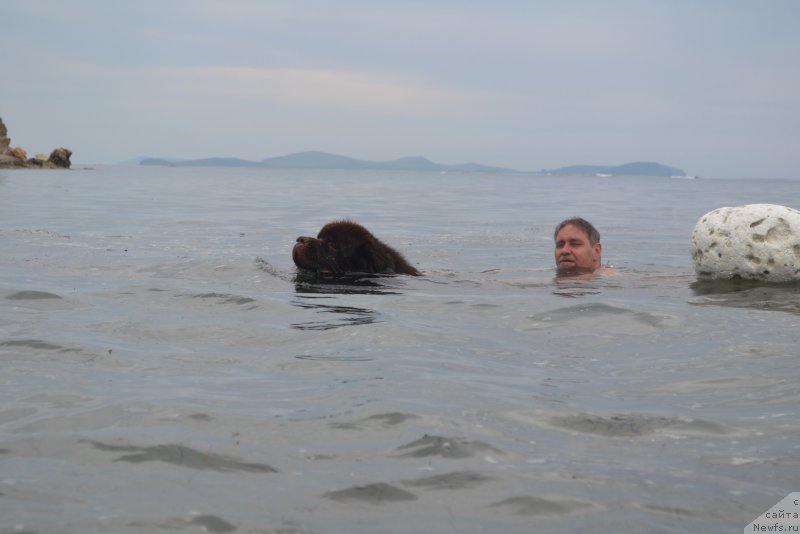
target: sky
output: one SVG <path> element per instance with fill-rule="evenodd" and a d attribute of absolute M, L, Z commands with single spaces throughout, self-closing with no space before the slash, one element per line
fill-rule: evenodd
<path fill-rule="evenodd" d="M 188 159 L 220 156 L 258 160 L 313 149 L 377 162 L 416 155 L 447 164 L 472 162 L 529 171 L 579 164 L 615 165 L 636 161 L 654 161 L 705 177 L 800 178 L 800 3 L 796 0 L 335 0 L 137 0 L 1 0 L 0 5 L 0 116 L 7 126 L 12 146 L 22 146 L 31 155 L 63 146 L 73 150 L 72 163 L 112 164 L 143 156 Z"/>

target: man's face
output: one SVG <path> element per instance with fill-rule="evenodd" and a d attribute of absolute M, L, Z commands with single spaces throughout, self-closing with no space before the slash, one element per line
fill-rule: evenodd
<path fill-rule="evenodd" d="M 574 225 L 568 224 L 560 230 L 556 236 L 555 245 L 555 259 L 558 271 L 593 271 L 600 267 L 601 247 L 600 242 L 592 246 L 585 232 Z"/>

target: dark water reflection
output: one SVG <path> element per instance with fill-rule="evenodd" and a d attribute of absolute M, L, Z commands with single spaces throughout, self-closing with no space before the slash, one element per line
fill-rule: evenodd
<path fill-rule="evenodd" d="M 715 280 L 711 281 L 696 281 L 690 285 L 694 295 L 690 303 L 696 305 L 713 305 L 738 308 L 777 311 L 800 314 L 800 283 L 766 284 L 767 283 L 742 280 Z"/>
<path fill-rule="evenodd" d="M 266 464 L 242 461 L 236 458 L 224 455 L 202 452 L 180 444 L 169 444 L 149 446 L 119 445 L 103 443 L 89 440 L 85 440 L 99 450 L 117 453 L 123 453 L 113 461 L 118 462 L 142 463 L 147 462 L 161 462 L 199 470 L 211 470 L 225 472 L 274 473 L 278 472 L 276 469 Z"/>
<path fill-rule="evenodd" d="M 603 276 L 601 275 L 587 278 L 583 277 L 557 276 L 553 280 L 554 289 L 552 293 L 558 296 L 571 298 L 602 294 L 606 290 L 610 288 L 621 288 L 623 285 L 610 276 Z"/>
<path fill-rule="evenodd" d="M 370 309 L 335 304 L 335 300 L 326 301 L 321 299 L 330 299 L 334 297 L 318 297 L 301 295 L 292 303 L 301 308 L 321 313 L 335 314 L 334 316 L 324 320 L 307 321 L 300 323 L 293 323 L 290 327 L 300 330 L 329 330 L 346 326 L 364 325 L 380 322 L 378 313 Z"/>
<path fill-rule="evenodd" d="M 602 293 L 602 287 L 599 283 L 591 281 L 583 280 L 556 279 L 554 282 L 555 286 L 552 293 L 559 296 L 569 298 L 574 298 L 595 295 Z"/>
<path fill-rule="evenodd" d="M 399 294 L 392 285 L 392 281 L 397 277 L 393 275 L 359 274 L 330 275 L 304 271 L 298 271 L 294 281 L 296 293 L 346 294 Z"/>

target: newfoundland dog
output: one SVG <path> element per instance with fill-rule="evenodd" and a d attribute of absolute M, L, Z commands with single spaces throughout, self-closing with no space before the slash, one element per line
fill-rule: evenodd
<path fill-rule="evenodd" d="M 378 239 L 364 227 L 348 220 L 330 222 L 321 229 L 316 238 L 303 236 L 298 237 L 292 251 L 293 262 L 301 269 L 316 272 L 336 275 L 350 272 L 419 275 L 418 270 L 408 263 L 401 254 Z"/>

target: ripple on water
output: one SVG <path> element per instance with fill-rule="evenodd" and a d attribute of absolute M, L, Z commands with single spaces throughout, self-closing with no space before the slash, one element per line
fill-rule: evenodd
<path fill-rule="evenodd" d="M 461 438 L 449 438 L 438 436 L 426 435 L 415 441 L 399 447 L 397 450 L 402 451 L 408 451 L 396 456 L 404 458 L 420 458 L 432 456 L 440 456 L 446 458 L 465 458 L 474 456 L 481 453 L 491 452 L 498 454 L 504 454 L 502 451 L 486 443 L 479 441 L 473 441 Z"/>
<path fill-rule="evenodd" d="M 17 347 L 41 350 L 52 350 L 62 352 L 80 352 L 80 349 L 70 348 L 37 339 L 20 339 L 16 340 L 0 341 L 0 347 Z"/>
<path fill-rule="evenodd" d="M 378 414 L 363 418 L 352 422 L 331 423 L 327 426 L 331 428 L 346 430 L 362 430 L 376 426 L 383 428 L 389 428 L 405 422 L 412 419 L 418 419 L 417 415 L 393 412 L 392 413 Z"/>
<path fill-rule="evenodd" d="M 229 456 L 198 451 L 186 446 L 173 444 L 149 446 L 116 445 L 86 440 L 81 441 L 89 443 L 97 449 L 102 451 L 124 453 L 113 461 L 118 462 L 142 463 L 147 462 L 162 462 L 194 469 L 227 472 L 274 473 L 278 470 L 266 464 L 245 462 Z"/>
<path fill-rule="evenodd" d="M 24 309 L 45 311 L 74 309 L 76 307 L 74 303 L 58 294 L 46 291 L 26 289 L 11 291 L 0 290 L 0 298 L 13 302 L 13 306 Z"/>
<path fill-rule="evenodd" d="M 339 490 L 335 490 L 324 493 L 322 497 L 336 501 L 351 501 L 362 502 L 372 504 L 380 504 L 392 502 L 411 501 L 417 500 L 417 496 L 412 493 L 387 483 L 377 483 L 361 486 L 355 486 L 350 488 Z"/>
<path fill-rule="evenodd" d="M 630 437 L 647 435 L 663 430 L 679 431 L 693 433 L 717 435 L 730 434 L 732 430 L 718 423 L 698 419 L 661 416 L 653 416 L 640 414 L 597 415 L 595 414 L 577 414 L 564 416 L 554 416 L 549 419 L 550 424 L 556 427 L 580 433 L 611 437 Z"/>
<path fill-rule="evenodd" d="M 723 436 L 737 433 L 737 429 L 712 421 L 688 417 L 682 417 L 642 414 L 635 413 L 609 414 L 576 413 L 564 415 L 556 415 L 545 413 L 522 412 L 509 414 L 513 419 L 525 422 L 580 434 L 614 438 L 633 438 L 668 432 L 672 435 L 685 433 L 712 436 Z"/>
<path fill-rule="evenodd" d="M 217 301 L 222 304 L 235 304 L 240 305 L 249 304 L 257 302 L 255 299 L 243 296 L 224 293 L 204 293 L 202 294 L 198 294 L 192 295 L 193 298 L 204 299 L 212 299 Z"/>
<path fill-rule="evenodd" d="M 32 300 L 55 299 L 62 299 L 62 297 L 56 294 L 51 293 L 42 291 L 28 290 L 24 290 L 22 291 L 18 291 L 6 296 L 5 298 L 11 300 Z"/>
<path fill-rule="evenodd" d="M 600 332 L 631 335 L 644 335 L 651 334 L 677 321 L 674 317 L 629 309 L 624 307 L 598 302 L 588 303 L 557 308 L 549 311 L 528 316 L 530 322 L 525 330 L 532 331 L 563 328 L 575 331 Z"/>
<path fill-rule="evenodd" d="M 459 471 L 421 478 L 413 480 L 403 481 L 402 484 L 407 486 L 441 490 L 452 490 L 469 489 L 477 487 L 482 484 L 495 480 L 496 477 L 478 472 L 474 471 Z"/>
<path fill-rule="evenodd" d="M 515 515 L 530 516 L 564 516 L 584 512 L 602 509 L 599 505 L 586 501 L 560 497 L 519 496 L 500 501 L 492 505 L 493 508 L 501 508 Z"/>

